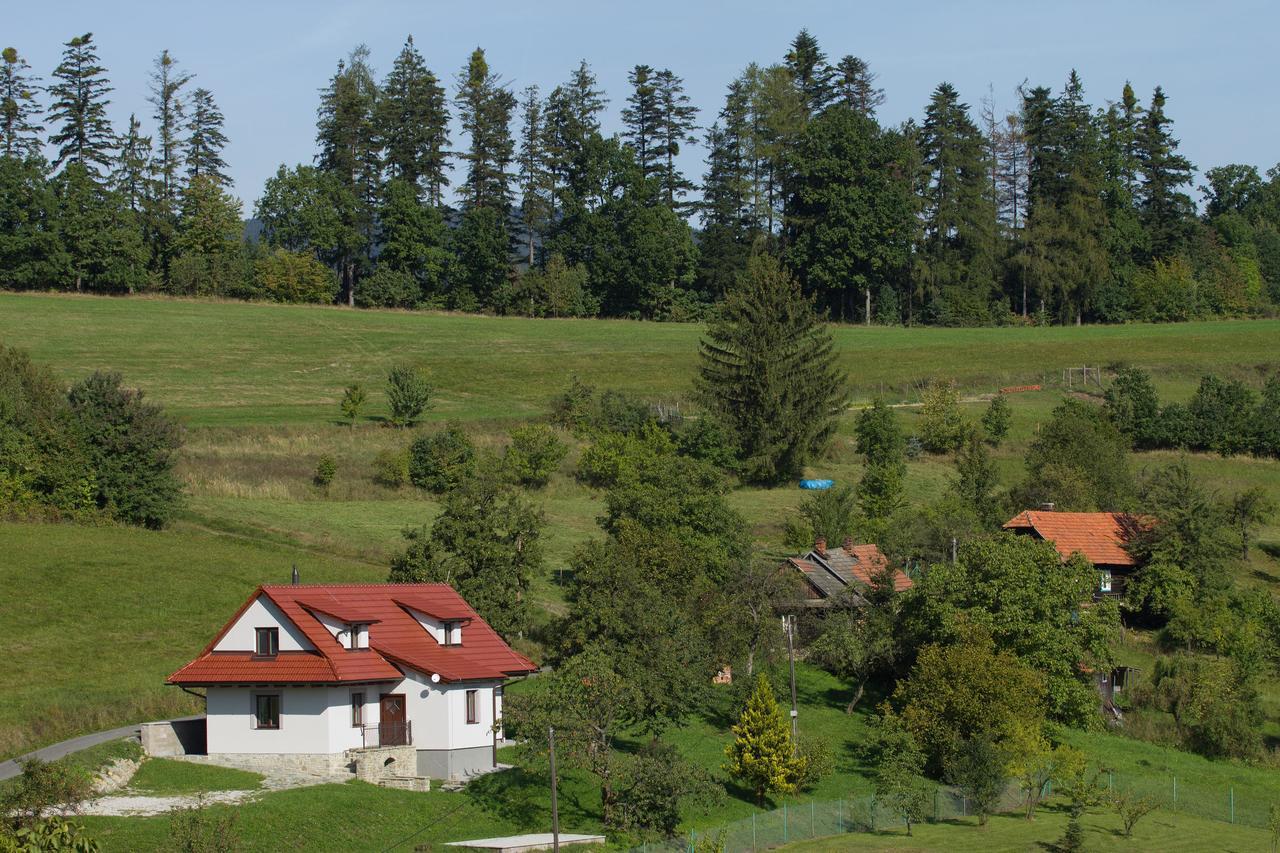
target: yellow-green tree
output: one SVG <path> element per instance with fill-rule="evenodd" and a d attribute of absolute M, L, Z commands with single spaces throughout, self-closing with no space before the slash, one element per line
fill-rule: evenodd
<path fill-rule="evenodd" d="M 735 739 L 726 749 L 728 760 L 726 770 L 752 788 L 755 792 L 757 805 L 763 805 L 766 793 L 792 793 L 804 774 L 806 760 L 796 754 L 788 723 L 765 676 L 760 673 L 755 687 L 736 725 L 731 728 Z"/>

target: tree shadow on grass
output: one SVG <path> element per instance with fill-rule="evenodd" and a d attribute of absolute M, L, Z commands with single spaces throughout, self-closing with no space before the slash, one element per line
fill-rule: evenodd
<path fill-rule="evenodd" d="M 511 769 L 485 775 L 471 781 L 465 788 L 465 793 L 478 807 L 505 820 L 526 831 L 546 831 L 550 826 L 550 776 L 516 767 Z M 592 805 L 585 804 L 576 788 L 563 785 L 563 779 L 557 794 L 561 823 L 566 826 L 600 826 L 601 818 L 598 802 Z"/>

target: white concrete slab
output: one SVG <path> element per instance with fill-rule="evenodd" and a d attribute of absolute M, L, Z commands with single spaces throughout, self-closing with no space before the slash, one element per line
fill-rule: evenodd
<path fill-rule="evenodd" d="M 553 837 L 551 833 L 534 833 L 514 836 L 452 842 L 445 846 L 456 846 L 479 850 L 492 851 L 492 853 L 521 853 L 553 849 Z M 602 845 L 607 841 L 604 835 L 588 835 L 560 833 L 559 838 L 560 846 L 597 844 Z"/>

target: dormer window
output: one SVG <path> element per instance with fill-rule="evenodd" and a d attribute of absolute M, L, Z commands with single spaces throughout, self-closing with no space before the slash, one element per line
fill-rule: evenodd
<path fill-rule="evenodd" d="M 347 633 L 347 644 L 348 648 L 353 650 L 358 649 L 368 648 L 368 635 L 369 625 L 366 623 L 352 623 Z"/>
<path fill-rule="evenodd" d="M 273 657 L 277 655 L 279 650 L 279 629 L 275 627 L 259 627 L 255 629 L 256 639 L 256 646 L 255 651 L 258 656 Z"/>
<path fill-rule="evenodd" d="M 447 646 L 456 645 L 460 645 L 460 636 L 459 623 L 455 622 L 443 622 L 443 645 Z"/>

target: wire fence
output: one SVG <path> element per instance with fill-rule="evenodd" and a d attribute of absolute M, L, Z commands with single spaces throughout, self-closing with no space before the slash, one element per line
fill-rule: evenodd
<path fill-rule="evenodd" d="M 630 853 L 693 853 L 702 849 L 738 853 L 765 850 L 795 842 L 858 832 L 869 832 L 904 827 L 902 818 L 876 802 L 873 795 L 791 804 L 769 812 L 755 812 L 751 817 L 691 832 L 688 836 L 643 844 L 632 848 Z M 1112 793 L 1130 793 L 1154 798 L 1162 809 L 1200 818 L 1267 829 L 1271 804 L 1280 800 L 1280 792 L 1272 800 L 1252 788 L 1238 796 L 1234 785 L 1212 785 L 1180 777 L 1143 777 L 1109 773 L 1099 781 Z M 972 816 L 969 802 L 954 789 L 941 785 L 935 789 L 931 821 L 938 822 Z M 1014 812 L 1025 808 L 1026 799 L 1020 788 L 1012 783 L 1001 796 L 995 812 Z M 1051 783 L 1045 787 L 1044 798 L 1054 795 Z"/>

